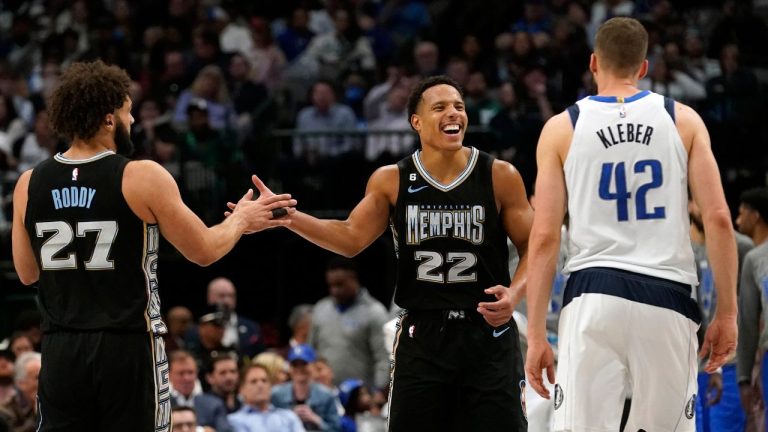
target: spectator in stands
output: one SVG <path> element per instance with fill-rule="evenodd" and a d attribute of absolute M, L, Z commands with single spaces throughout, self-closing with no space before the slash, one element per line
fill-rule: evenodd
<path fill-rule="evenodd" d="M 178 350 L 169 354 L 169 371 L 171 402 L 172 407 L 185 406 L 193 408 L 196 412 L 198 423 L 202 426 L 212 427 L 218 432 L 231 432 L 232 430 L 226 416 L 226 408 L 221 400 L 215 396 L 203 393 L 198 377 L 198 366 L 193 356 L 188 351 Z"/>
<path fill-rule="evenodd" d="M 253 358 L 252 363 L 264 366 L 268 372 L 271 378 L 271 383 L 274 385 L 280 384 L 288 381 L 289 377 L 289 367 L 285 358 L 274 352 L 268 351 L 260 354 Z"/>
<path fill-rule="evenodd" d="M 319 431 L 334 432 L 340 430 L 340 422 L 337 405 L 336 398 L 330 389 L 313 381 L 312 374 L 316 357 L 314 350 L 308 345 L 298 345 L 290 349 L 288 357 L 291 381 L 275 386 L 272 390 L 271 400 L 273 405 L 279 408 L 292 409 L 301 420 L 306 430 L 311 431 Z"/>
<path fill-rule="evenodd" d="M 301 432 L 305 431 L 297 415 L 289 409 L 277 408 L 270 402 L 272 385 L 271 378 L 266 367 L 257 363 L 248 366 L 243 370 L 240 385 L 240 394 L 244 406 L 238 411 L 227 416 L 235 432 Z"/>
<path fill-rule="evenodd" d="M 184 306 L 175 306 L 168 310 L 165 321 L 169 332 L 164 336 L 166 347 L 166 352 L 169 353 L 178 349 L 184 349 L 186 345 L 184 339 L 185 336 L 193 326 L 193 316 L 190 310 Z"/>
<path fill-rule="evenodd" d="M 216 309 L 224 314 L 224 336 L 221 343 L 225 346 L 236 348 L 239 354 L 251 357 L 260 353 L 265 350 L 260 325 L 237 312 L 237 290 L 232 281 L 224 277 L 218 277 L 209 282 L 207 289 L 207 302 L 208 306 Z"/>
<path fill-rule="evenodd" d="M 289 340 L 289 348 L 295 347 L 295 346 L 307 343 L 309 333 L 312 323 L 312 317 L 313 305 L 309 304 L 300 304 L 293 307 L 288 319 L 288 325 L 291 331 L 291 336 Z"/>
<path fill-rule="evenodd" d="M 27 129 L 24 120 L 20 118 L 17 112 L 11 96 L 4 94 L 0 91 L 0 131 L 3 135 L 7 143 L 13 143 L 24 135 Z M 3 146 L 0 142 L 0 147 L 4 147 Z"/>
<path fill-rule="evenodd" d="M 286 65 L 286 58 L 279 46 L 275 44 L 272 35 L 270 24 L 267 20 L 259 17 L 253 17 L 250 22 L 253 45 L 251 49 L 244 53 L 253 69 L 253 79 L 255 82 L 263 85 L 271 91 L 277 90 L 282 81 L 282 76 L 283 70 Z"/>
<path fill-rule="evenodd" d="M 470 125 L 478 125 L 487 126 L 491 120 L 501 109 L 501 105 L 492 95 L 489 91 L 486 79 L 482 72 L 476 71 L 470 74 L 465 89 L 465 107 Z"/>
<path fill-rule="evenodd" d="M 652 69 L 648 75 L 640 80 L 637 87 L 642 90 L 650 90 L 654 92 L 688 104 L 693 104 L 705 98 L 706 91 L 703 85 L 695 80 L 684 72 L 670 67 L 664 55 L 656 55 L 652 63 Z"/>
<path fill-rule="evenodd" d="M 350 107 L 336 102 L 336 94 L 333 82 L 323 80 L 319 80 L 311 87 L 310 98 L 311 105 L 302 109 L 297 116 L 296 131 L 345 131 L 354 130 L 356 126 L 355 114 Z M 350 150 L 353 142 L 339 134 L 338 136 L 300 136 L 295 139 L 293 145 L 293 152 L 295 157 L 302 158 L 309 160 L 342 154 Z"/>
<path fill-rule="evenodd" d="M 28 335 L 22 332 L 17 331 L 10 337 L 9 344 L 9 350 L 14 354 L 15 358 L 19 358 L 23 354 L 27 352 L 34 352 L 34 348 L 31 340 Z"/>
<path fill-rule="evenodd" d="M 207 380 L 205 380 L 205 374 L 213 360 L 221 356 L 231 356 L 238 358 L 236 350 L 229 346 L 223 345 L 223 338 L 225 331 L 225 320 L 223 312 L 209 312 L 200 317 L 197 328 L 191 331 L 186 341 L 186 345 L 188 350 L 194 357 L 197 363 L 199 373 L 199 377 L 203 390 L 209 390 L 209 386 Z"/>
<path fill-rule="evenodd" d="M 234 127 L 235 115 L 231 100 L 221 68 L 215 65 L 209 65 L 202 68 L 189 89 L 183 90 L 175 107 L 174 121 L 182 125 L 191 124 L 188 111 L 193 99 L 201 99 L 206 102 L 209 123 L 211 128 L 217 130 L 225 130 Z"/>
<path fill-rule="evenodd" d="M 39 353 L 35 352 L 26 352 L 17 358 L 14 366 L 15 374 L 14 381 L 18 391 L 7 403 L 0 408 L 0 417 L 6 418 L 9 425 L 14 432 L 32 432 L 37 430 L 36 411 L 36 406 L 38 386 L 38 380 L 41 364 L 41 357 Z"/>
<path fill-rule="evenodd" d="M 175 432 L 208 432 L 198 426 L 196 414 L 193 408 L 185 406 L 177 406 L 172 409 L 171 421 L 172 419 L 172 430 Z"/>
<path fill-rule="evenodd" d="M 302 7 L 296 7 L 292 12 L 289 24 L 277 37 L 278 44 L 288 62 L 292 62 L 302 54 L 314 36 L 314 33 L 308 27 L 309 20 L 307 10 Z"/>
<path fill-rule="evenodd" d="M 319 301 L 314 308 L 312 329 L 310 333 L 310 343 L 322 357 L 327 358 L 334 371 L 336 384 L 348 378 L 359 378 L 381 390 L 389 384 L 389 353 L 384 344 L 383 325 L 388 319 L 387 310 L 382 304 L 368 293 L 367 289 L 361 286 L 358 276 L 356 264 L 351 259 L 336 257 L 329 261 L 326 270 L 326 279 L 330 295 Z"/>
<path fill-rule="evenodd" d="M 387 430 L 386 421 L 383 417 L 371 414 L 372 397 L 364 383 L 360 380 L 356 379 L 347 379 L 339 385 L 339 398 L 344 410 L 344 415 L 342 418 L 342 432 L 384 432 Z"/>
<path fill-rule="evenodd" d="M 440 55 L 438 46 L 433 41 L 421 41 L 416 43 L 413 53 L 413 60 L 416 74 L 423 78 L 426 77 L 438 74 L 441 72 L 440 61 Z"/>
<path fill-rule="evenodd" d="M 382 163 L 394 163 L 413 150 L 415 136 L 411 131 L 407 113 L 407 105 L 410 89 L 404 85 L 396 85 L 389 90 L 384 108 L 375 119 L 369 119 L 368 127 L 372 132 L 367 139 L 365 151 L 366 159 L 373 161 L 377 160 Z M 393 131 L 388 135 L 386 131 Z M 384 159 L 380 159 L 383 155 Z"/>
<path fill-rule="evenodd" d="M 314 381 L 327 387 L 333 390 L 334 393 L 338 393 L 338 389 L 334 383 L 334 375 L 333 370 L 330 366 L 327 359 L 319 356 L 313 364 L 314 368 L 312 374 Z"/>
<path fill-rule="evenodd" d="M 14 384 L 14 364 L 15 356 L 10 350 L 4 349 L 0 351 L 0 406 L 4 405 L 14 396 L 16 392 Z"/>
<path fill-rule="evenodd" d="M 238 391 L 239 376 L 238 363 L 237 358 L 233 356 L 224 354 L 211 359 L 206 376 L 206 380 L 210 386 L 210 391 L 209 393 L 221 399 L 225 406 L 228 414 L 238 411 L 241 408 L 242 404 L 237 395 Z"/>
<path fill-rule="evenodd" d="M 46 109 L 41 109 L 36 112 L 34 126 L 33 130 L 18 141 L 14 147 L 18 147 L 18 169 L 20 173 L 35 167 L 39 163 L 53 156 L 61 148 L 61 143 L 50 127 Z"/>

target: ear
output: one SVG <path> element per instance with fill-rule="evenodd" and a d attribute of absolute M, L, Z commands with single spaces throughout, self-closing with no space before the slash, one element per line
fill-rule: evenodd
<path fill-rule="evenodd" d="M 410 119 L 410 122 L 412 127 L 416 132 L 420 131 L 421 125 L 420 117 L 416 114 L 413 114 Z"/>
<path fill-rule="evenodd" d="M 596 55 L 593 52 L 590 57 L 589 67 L 590 71 L 594 74 L 598 72 L 597 71 L 598 64 Z"/>
<path fill-rule="evenodd" d="M 105 116 L 104 123 L 107 127 L 110 127 L 114 125 L 115 123 L 115 118 L 114 114 L 110 113 Z"/>
<path fill-rule="evenodd" d="M 642 64 L 639 70 L 638 80 L 643 78 L 647 75 L 649 68 L 649 60 L 645 59 Z"/>

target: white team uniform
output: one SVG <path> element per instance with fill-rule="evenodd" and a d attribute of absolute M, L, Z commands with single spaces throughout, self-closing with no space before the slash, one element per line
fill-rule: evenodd
<path fill-rule="evenodd" d="M 698 310 L 690 297 L 690 286 L 697 284 L 693 252 L 690 244 L 687 205 L 687 154 L 675 125 L 673 101 L 646 90 L 629 98 L 594 96 L 580 100 L 568 111 L 575 122 L 573 137 L 564 165 L 570 220 L 569 258 L 564 271 L 571 274 L 559 326 L 559 353 L 555 395 L 554 429 L 561 431 L 618 431 L 625 396 L 632 394 L 632 407 L 626 431 L 694 431 L 693 410 L 696 391 Z"/>

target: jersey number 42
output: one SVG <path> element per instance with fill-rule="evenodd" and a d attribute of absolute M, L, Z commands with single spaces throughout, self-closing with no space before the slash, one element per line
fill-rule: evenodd
<path fill-rule="evenodd" d="M 616 204 L 618 221 L 629 221 L 629 201 L 633 195 L 627 188 L 627 176 L 624 162 L 615 163 L 610 162 L 602 165 L 598 196 L 604 200 L 615 200 Z M 634 193 L 636 216 L 637 220 L 652 219 L 664 219 L 666 215 L 664 206 L 655 207 L 649 212 L 646 196 L 650 190 L 660 187 L 663 183 L 662 166 L 659 160 L 648 159 L 635 162 L 633 168 L 634 174 L 643 174 L 650 169 L 651 178 L 649 182 L 640 185 Z"/>

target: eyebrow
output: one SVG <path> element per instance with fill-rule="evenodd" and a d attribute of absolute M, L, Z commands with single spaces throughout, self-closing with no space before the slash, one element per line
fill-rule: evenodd
<path fill-rule="evenodd" d="M 451 100 L 444 100 L 436 101 L 429 106 L 434 107 L 438 105 L 455 104 L 459 104 L 464 105 L 464 101 L 461 99 L 455 99 Z"/>

